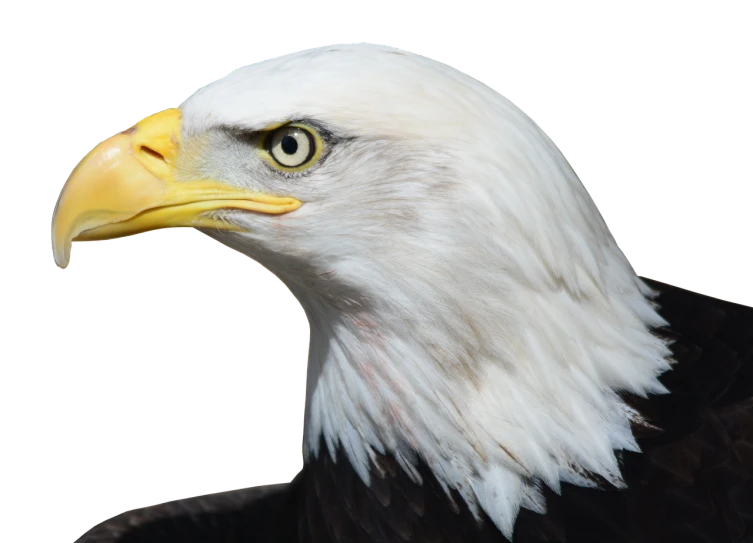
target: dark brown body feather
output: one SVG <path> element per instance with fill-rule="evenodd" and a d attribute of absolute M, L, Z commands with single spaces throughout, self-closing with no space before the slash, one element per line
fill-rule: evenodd
<path fill-rule="evenodd" d="M 629 399 L 658 430 L 644 427 L 635 428 L 643 453 L 623 453 L 621 459 L 627 490 L 593 489 L 564 485 L 560 496 L 546 490 L 548 512 L 542 516 L 523 509 L 516 524 L 514 542 L 625 543 L 753 542 L 753 310 L 646 279 L 647 283 L 660 292 L 657 302 L 670 326 L 662 332 L 673 338 L 674 369 L 661 378 L 672 394 L 645 399 Z M 152 543 L 321 542 L 507 542 L 487 518 L 476 521 L 461 498 L 449 499 L 426 466 L 419 466 L 424 484 L 416 486 L 390 457 L 381 457 L 374 469 L 370 488 L 364 485 L 340 452 L 335 463 L 326 453 L 308 464 L 291 484 L 236 491 L 172 502 L 125 513 L 95 527 L 76 543 Z"/>

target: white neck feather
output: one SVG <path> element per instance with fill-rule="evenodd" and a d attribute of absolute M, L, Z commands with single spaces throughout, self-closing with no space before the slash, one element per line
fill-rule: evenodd
<path fill-rule="evenodd" d="M 557 490 L 561 480 L 584 486 L 593 484 L 587 474 L 597 474 L 619 488 L 622 483 L 614 449 L 638 450 L 629 425 L 639 416 L 618 397 L 617 390 L 644 394 L 664 392 L 656 377 L 668 368 L 666 346 L 649 332 L 649 328 L 662 323 L 643 294 L 649 292 L 636 277 L 625 277 L 623 286 L 604 292 L 595 287 L 576 296 L 560 284 L 541 292 L 522 285 L 488 285 L 491 291 L 461 305 L 439 292 L 422 291 L 421 285 L 403 285 L 402 299 L 392 300 L 393 306 L 340 313 L 310 299 L 303 303 L 312 324 L 304 445 L 306 455 L 318 455 L 321 436 L 332 454 L 339 445 L 364 481 L 369 483 L 370 456 L 375 452 L 393 454 L 408 473 L 418 477 L 413 468 L 417 454 L 430 466 L 442 485 L 457 489 L 473 510 L 480 506 L 509 537 L 520 506 L 541 512 L 545 510 L 538 482 Z M 408 318 L 396 322 L 394 312 L 401 312 Z"/>

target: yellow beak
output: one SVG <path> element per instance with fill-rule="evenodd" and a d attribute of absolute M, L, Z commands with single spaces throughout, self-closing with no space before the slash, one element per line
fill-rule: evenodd
<path fill-rule="evenodd" d="M 210 180 L 175 181 L 175 162 L 180 149 L 181 113 L 179 109 L 169 109 L 144 119 L 128 130 L 112 137 L 96 146 L 74 169 L 60 194 L 52 220 L 52 241 L 54 257 L 58 266 L 65 268 L 70 260 L 71 242 L 110 239 L 168 227 L 200 227 L 238 230 L 235 226 L 206 214 L 210 211 L 226 208 L 241 209 L 272 214 L 281 214 L 300 208 L 301 202 L 293 198 L 272 196 Z"/>

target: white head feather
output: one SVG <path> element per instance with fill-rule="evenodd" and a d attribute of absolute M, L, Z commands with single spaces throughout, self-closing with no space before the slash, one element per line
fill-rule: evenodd
<path fill-rule="evenodd" d="M 288 285 L 306 310 L 311 327 L 304 455 L 319 455 L 322 438 L 331 452 L 339 445 L 367 484 L 373 451 L 393 454 L 410 474 L 420 456 L 444 486 L 457 489 L 475 512 L 482 508 L 506 535 L 510 535 L 520 506 L 543 512 L 541 483 L 557 490 L 561 481 L 590 486 L 593 473 L 620 487 L 622 481 L 614 450 L 638 450 L 629 425 L 639 416 L 620 399 L 618 391 L 642 395 L 665 392 L 656 377 L 669 368 L 667 346 L 650 332 L 664 323 L 647 298 L 651 294 L 622 254 L 585 189 L 560 152 L 535 123 L 502 96 L 472 78 L 429 59 L 385 47 L 362 45 L 321 48 L 242 68 L 197 92 L 183 106 L 185 152 L 184 170 L 304 201 L 297 212 L 275 217 L 227 211 L 224 218 L 242 225 L 248 232 L 206 231 L 212 236 L 262 262 Z M 296 119 L 310 119 L 334 134 L 327 157 L 304 175 L 285 177 L 270 171 L 227 134 L 227 128 L 255 130 Z"/>

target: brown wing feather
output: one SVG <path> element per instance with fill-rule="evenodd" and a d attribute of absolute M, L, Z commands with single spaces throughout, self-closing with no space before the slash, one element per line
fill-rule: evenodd
<path fill-rule="evenodd" d="M 246 543 L 256 541 L 268 541 L 291 542 L 295 540 L 294 532 L 295 520 L 290 518 L 294 511 L 291 502 L 291 487 L 288 483 L 226 492 L 175 501 L 123 513 L 98 525 L 79 538 L 76 543 Z"/>

